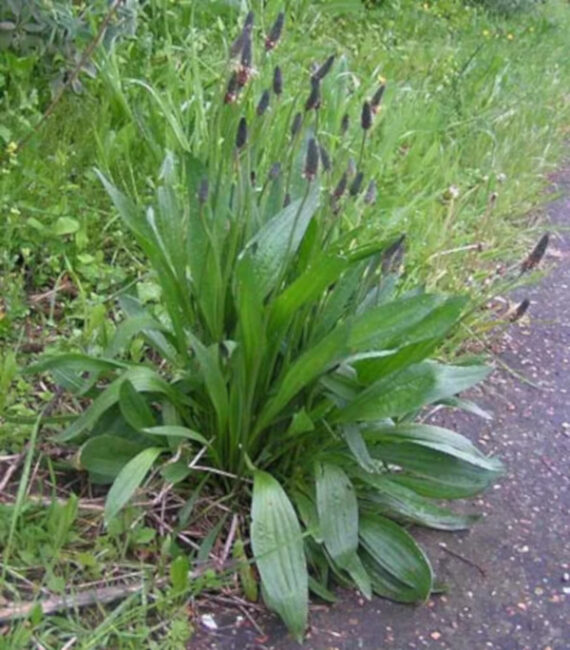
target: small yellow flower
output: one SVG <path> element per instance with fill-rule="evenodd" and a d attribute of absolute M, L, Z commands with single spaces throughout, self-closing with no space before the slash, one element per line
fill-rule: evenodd
<path fill-rule="evenodd" d="M 20 210 L 16 207 L 11 207 L 10 210 L 10 214 L 16 216 L 22 215 L 21 214 Z"/>
<path fill-rule="evenodd" d="M 430 9 L 428 8 L 430 8 L 428 3 L 427 2 L 423 4 L 423 9 L 427 11 Z"/>
<path fill-rule="evenodd" d="M 17 142 L 12 141 L 6 146 L 6 150 L 9 155 L 14 155 L 18 148 Z"/>
<path fill-rule="evenodd" d="M 508 33 L 507 35 L 507 39 L 512 41 L 514 39 L 514 35 L 512 33 Z"/>
<path fill-rule="evenodd" d="M 482 33 L 484 37 L 489 37 L 490 35 L 490 31 L 488 29 L 484 29 Z"/>
<path fill-rule="evenodd" d="M 378 75 L 377 80 L 380 85 L 386 84 L 387 79 L 383 76 L 382 75 Z"/>

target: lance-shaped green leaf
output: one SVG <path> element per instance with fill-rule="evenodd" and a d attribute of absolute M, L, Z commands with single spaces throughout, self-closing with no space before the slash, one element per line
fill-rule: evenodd
<path fill-rule="evenodd" d="M 148 472 L 160 454 L 164 452 L 164 448 L 150 447 L 142 451 L 133 458 L 122 468 L 114 482 L 107 496 L 104 513 L 105 521 L 108 523 L 128 502 L 143 482 Z"/>
<path fill-rule="evenodd" d="M 397 519 L 439 530 L 453 531 L 467 529 L 481 517 L 477 515 L 465 515 L 457 513 L 438 505 L 403 485 L 399 484 L 384 476 L 361 472 L 357 476 L 373 488 L 366 494 L 366 498 L 370 501 L 375 512 Z"/>
<path fill-rule="evenodd" d="M 390 574 L 398 581 L 413 590 L 416 600 L 420 601 L 425 600 L 430 596 L 433 580 L 432 570 L 429 561 L 422 550 L 411 536 L 397 524 L 386 518 L 376 515 L 361 516 L 360 537 L 363 546 L 377 565 Z"/>
<path fill-rule="evenodd" d="M 128 424 L 135 430 L 140 431 L 155 424 L 155 417 L 146 399 L 136 390 L 131 382 L 127 379 L 121 383 L 119 391 L 119 406 L 121 413 Z"/>
<path fill-rule="evenodd" d="M 415 410 L 425 405 L 460 392 L 478 383 L 489 374 L 490 369 L 482 366 L 446 366 L 433 362 L 423 362 L 387 376 L 374 383 L 366 389 L 351 403 L 337 413 L 336 420 L 341 422 L 360 421 L 371 421 L 387 417 L 397 417 Z"/>
<path fill-rule="evenodd" d="M 321 535 L 327 550 L 338 567 L 347 571 L 358 585 L 364 595 L 369 598 L 371 594 L 371 588 L 370 581 L 357 555 L 358 543 L 359 518 L 357 498 L 351 481 L 342 469 L 336 465 L 325 463 L 316 465 L 316 496 Z"/>
<path fill-rule="evenodd" d="M 260 293 L 264 297 L 273 289 L 286 262 L 297 250 L 313 215 L 318 208 L 319 200 L 319 183 L 313 183 L 306 196 L 296 200 L 267 222 L 249 242 L 239 257 L 244 259 L 248 257 L 251 261 L 251 265 Z"/>
<path fill-rule="evenodd" d="M 187 403 L 188 399 L 151 369 L 143 366 L 130 368 L 119 378 L 110 384 L 93 402 L 86 411 L 73 422 L 67 429 L 57 436 L 58 441 L 67 441 L 74 438 L 87 429 L 91 428 L 108 409 L 118 402 L 122 381 L 129 380 L 137 391 L 162 394 L 169 398 L 173 403 L 179 406 Z"/>
<path fill-rule="evenodd" d="M 90 439 L 80 448 L 79 460 L 80 466 L 91 473 L 111 482 L 128 462 L 146 447 L 140 443 L 113 435 L 103 434 Z"/>
<path fill-rule="evenodd" d="M 492 470 L 484 468 L 461 459 L 454 453 L 449 450 L 446 452 L 429 448 L 415 442 L 384 442 L 370 447 L 372 456 L 389 464 L 401 467 L 404 471 L 392 474 L 392 480 L 408 487 L 420 494 L 431 498 L 450 499 L 469 497 L 479 493 L 485 489 L 500 476 L 500 465 L 496 464 L 496 468 Z"/>
<path fill-rule="evenodd" d="M 307 624 L 308 614 L 308 575 L 301 528 L 294 509 L 283 488 L 269 473 L 255 470 L 252 506 L 251 543 L 268 606 L 280 616 L 296 639 L 301 642 Z"/>
<path fill-rule="evenodd" d="M 374 425 L 366 428 L 364 435 L 367 441 L 372 444 L 378 444 L 408 442 L 413 442 L 424 447 L 438 451 L 490 472 L 501 473 L 502 466 L 498 459 L 486 456 L 466 437 L 444 428 L 425 424 L 410 424 L 406 423 L 395 426 Z"/>

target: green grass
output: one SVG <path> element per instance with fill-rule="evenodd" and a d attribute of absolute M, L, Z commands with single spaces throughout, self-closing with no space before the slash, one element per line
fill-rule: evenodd
<path fill-rule="evenodd" d="M 541 228 L 530 215 L 544 201 L 548 175 L 562 160 L 570 115 L 569 61 L 565 53 L 570 20 L 566 4 L 555 0 L 532 11 L 505 17 L 486 14 L 452 0 L 431 3 L 395 2 L 364 14 L 356 5 L 342 13 L 332 3 L 290 2 L 286 38 L 275 55 L 286 72 L 285 83 L 304 89 L 308 74 L 303 66 L 307 60 L 322 61 L 330 52 L 346 55 L 357 97 L 363 97 L 377 86 L 379 74 L 387 78 L 388 88 L 366 164 L 378 183 L 379 196 L 370 233 L 388 236 L 404 231 L 408 234 L 404 283 L 442 290 L 468 289 L 479 298 L 495 290 L 485 284 L 497 267 L 521 258 Z M 46 352 L 80 347 L 94 355 L 102 350 L 114 331 L 105 316 L 114 306 L 109 297 L 139 277 L 139 297 L 152 303 L 157 287 L 92 171 L 96 165 L 142 202 L 152 195 L 157 183 L 156 173 L 165 149 L 198 151 L 207 127 L 204 103 L 216 82 L 226 74 L 224 49 L 234 36 L 237 13 L 219 3 L 207 4 L 216 15 L 192 11 L 193 2 L 153 0 L 139 17 L 137 39 L 120 41 L 114 52 L 98 54 L 98 77 L 85 83 L 84 95 L 67 94 L 52 119 L 18 152 L 3 155 L 0 173 L 1 240 L 0 259 L 0 404 L 7 419 L 0 423 L 0 455 L 19 454 L 28 442 L 37 412 L 52 400 L 55 388 L 17 375 L 16 364 L 26 366 L 37 350 L 27 345 L 32 339 Z M 26 499 L 14 506 L 20 471 L 0 516 L 1 547 L 11 540 L 5 562 L 15 599 L 38 595 L 40 586 L 58 594 L 63 586 L 108 579 L 104 566 L 138 572 L 149 580 L 164 577 L 177 550 L 144 536 L 149 524 L 135 508 L 127 527 L 94 537 L 92 530 L 101 531 L 101 514 L 74 511 L 73 505 L 39 508 Z M 75 635 L 85 647 L 137 647 L 153 638 L 160 648 L 188 633 L 184 604 L 165 588 L 149 587 L 155 598 L 132 596 L 123 603 L 85 614 L 71 613 L 15 624 L 0 647 L 19 648 L 36 641 L 57 649 Z M 48 100 L 48 76 L 32 57 L 6 59 L 1 68 L 0 138 L 4 148 L 28 134 Z M 72 458 L 58 459 L 47 441 L 55 427 L 44 429 L 28 457 L 44 480 L 44 497 L 56 495 L 72 465 Z M 218 576 L 192 586 L 193 592 L 219 583 Z M 266 14 L 268 23 L 282 3 L 269 1 Z M 164 105 L 161 109 L 140 80 L 159 93 Z M 162 557 L 158 572 L 140 557 Z M 55 288 L 57 292 L 37 302 L 29 299 Z M 444 198 L 452 185 L 458 189 L 457 199 Z M 473 320 L 483 322 L 489 317 L 477 311 Z M 60 288 L 68 283 L 74 287 L 73 296 Z M 80 404 L 67 402 L 68 413 Z"/>

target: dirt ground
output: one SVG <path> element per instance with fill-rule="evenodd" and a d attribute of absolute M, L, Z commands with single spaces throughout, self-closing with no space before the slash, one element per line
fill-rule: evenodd
<path fill-rule="evenodd" d="M 546 262 L 556 267 L 539 285 L 518 291 L 517 296 L 530 298 L 529 319 L 511 328 L 503 346 L 502 361 L 533 383 L 523 381 L 499 368 L 474 398 L 495 415 L 490 423 L 471 415 L 457 414 L 445 416 L 447 425 L 469 436 L 489 452 L 500 456 L 508 467 L 506 476 L 478 501 L 464 505 L 464 509 L 483 511 L 486 517 L 469 532 L 449 534 L 422 530 L 415 535 L 428 551 L 438 578 L 450 586 L 447 596 L 434 596 L 427 604 L 416 608 L 378 599 L 366 603 L 355 593 L 343 592 L 333 607 L 315 606 L 311 611 L 311 626 L 304 646 L 309 650 L 367 650 L 420 648 L 462 650 L 496 649 L 505 650 L 570 650 L 570 399 L 570 170 L 554 179 L 565 196 L 549 206 L 552 238 Z M 256 621 L 264 635 L 236 610 L 211 611 L 219 629 L 212 631 L 200 630 L 189 647 L 198 650 L 254 650 L 299 648 L 276 619 L 261 615 Z"/>

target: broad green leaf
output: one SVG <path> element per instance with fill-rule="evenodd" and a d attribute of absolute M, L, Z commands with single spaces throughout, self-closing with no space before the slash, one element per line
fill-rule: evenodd
<path fill-rule="evenodd" d="M 352 353 L 373 349 L 377 350 L 391 348 L 407 342 L 416 325 L 421 322 L 438 307 L 442 304 L 443 300 L 440 296 L 428 294 L 407 298 L 402 298 L 374 308 L 352 318 L 349 347 Z"/>
<path fill-rule="evenodd" d="M 439 530 L 454 531 L 467 529 L 481 517 L 478 515 L 462 515 L 440 506 L 404 486 L 392 481 L 388 477 L 375 474 L 369 474 L 362 472 L 357 476 L 374 488 L 367 495 L 375 512 L 416 524 Z"/>
<path fill-rule="evenodd" d="M 110 489 L 105 504 L 104 517 L 107 524 L 128 502 L 142 483 L 150 469 L 160 454 L 164 452 L 163 448 L 150 447 L 142 451 L 132 459 L 122 468 Z"/>
<path fill-rule="evenodd" d="M 378 565 L 388 572 L 396 579 L 414 590 L 418 601 L 425 600 L 430 596 L 433 580 L 432 570 L 427 558 L 422 550 L 411 536 L 397 524 L 386 518 L 376 515 L 361 516 L 360 537 L 363 546 Z"/>
<path fill-rule="evenodd" d="M 210 444 L 204 436 L 197 432 L 186 427 L 173 425 L 165 425 L 161 426 L 156 426 L 144 429 L 144 432 L 153 435 L 163 436 L 177 438 L 182 438 L 198 442 L 203 445 L 207 446 Z"/>
<path fill-rule="evenodd" d="M 406 471 L 391 475 L 393 481 L 402 484 L 427 497 L 446 499 L 463 498 L 477 494 L 485 489 L 501 475 L 498 469 L 492 471 L 472 464 L 447 453 L 429 448 L 414 442 L 388 442 L 371 446 L 371 453 L 374 457 L 382 460 L 386 463 L 399 466 Z"/>
<path fill-rule="evenodd" d="M 110 480 L 114 479 L 128 462 L 145 448 L 139 443 L 113 435 L 103 434 L 90 439 L 80 448 L 79 462 L 81 467 L 92 473 Z"/>
<path fill-rule="evenodd" d="M 138 432 L 146 428 L 151 427 L 155 424 L 155 417 L 146 399 L 136 390 L 131 382 L 127 379 L 121 383 L 119 391 L 119 406 L 121 413 L 128 424 Z"/>
<path fill-rule="evenodd" d="M 251 261 L 251 266 L 261 296 L 264 297 L 273 289 L 290 257 L 296 252 L 311 219 L 318 207 L 319 199 L 319 183 L 313 183 L 310 188 L 306 197 L 295 200 L 261 227 L 257 233 L 250 241 L 240 255 L 240 261 L 248 257 Z"/>
<path fill-rule="evenodd" d="M 306 628 L 308 616 L 308 576 L 301 529 L 295 512 L 285 492 L 278 482 L 268 473 L 255 470 L 252 506 L 251 541 L 256 563 L 260 574 L 263 588 L 268 600 L 268 605 L 278 613 L 296 639 L 301 642 Z"/>
<path fill-rule="evenodd" d="M 101 416 L 119 400 L 120 388 L 123 381 L 129 380 L 137 391 L 164 394 L 175 404 L 180 405 L 187 403 L 187 398 L 166 382 L 155 371 L 143 366 L 130 368 L 119 378 L 113 382 L 96 398 L 88 409 L 80 416 L 63 432 L 55 437 L 60 441 L 67 441 L 73 439 L 85 430 L 94 426 Z"/>
<path fill-rule="evenodd" d="M 447 366 L 432 362 L 424 362 L 409 367 L 379 380 L 363 391 L 354 401 L 338 412 L 336 419 L 341 422 L 377 420 L 386 417 L 395 417 L 404 415 L 423 406 L 463 391 L 484 379 L 489 373 L 491 369 L 480 366 Z"/>
<path fill-rule="evenodd" d="M 357 498 L 353 486 L 348 477 L 340 467 L 326 463 L 316 465 L 316 500 L 321 532 L 326 548 L 337 565 L 344 569 L 358 548 L 358 529 L 359 523 Z"/>
<path fill-rule="evenodd" d="M 316 497 L 320 528 L 324 543 L 327 550 L 338 567 L 349 572 L 365 596 L 369 598 L 371 594 L 370 581 L 357 556 L 359 523 L 358 504 L 354 488 L 348 477 L 341 468 L 335 465 L 324 463 L 316 466 Z"/>
<path fill-rule="evenodd" d="M 381 597 L 390 599 L 397 602 L 412 604 L 418 602 L 418 598 L 416 590 L 393 576 L 390 572 L 386 570 L 375 560 L 373 556 L 364 549 L 361 549 L 360 554 L 362 562 L 371 580 L 372 587 L 374 592 Z"/>
<path fill-rule="evenodd" d="M 423 424 L 411 424 L 405 423 L 394 426 L 375 425 L 365 428 L 364 433 L 366 440 L 372 443 L 399 442 L 413 441 L 418 444 L 447 454 L 492 472 L 500 472 L 502 468 L 500 461 L 495 458 L 486 456 L 465 436 L 441 427 Z"/>
<path fill-rule="evenodd" d="M 325 289 L 338 279 L 349 265 L 344 257 L 319 257 L 281 294 L 277 298 L 273 306 L 268 331 L 277 336 L 281 330 L 295 314 L 298 309 L 304 305 L 320 299 Z"/>
<path fill-rule="evenodd" d="M 416 342 L 388 351 L 389 353 L 359 360 L 352 364 L 357 373 L 359 381 L 365 385 L 369 385 L 397 371 L 400 371 L 412 365 L 426 360 L 433 351 L 441 342 L 440 338 L 431 339 Z"/>

